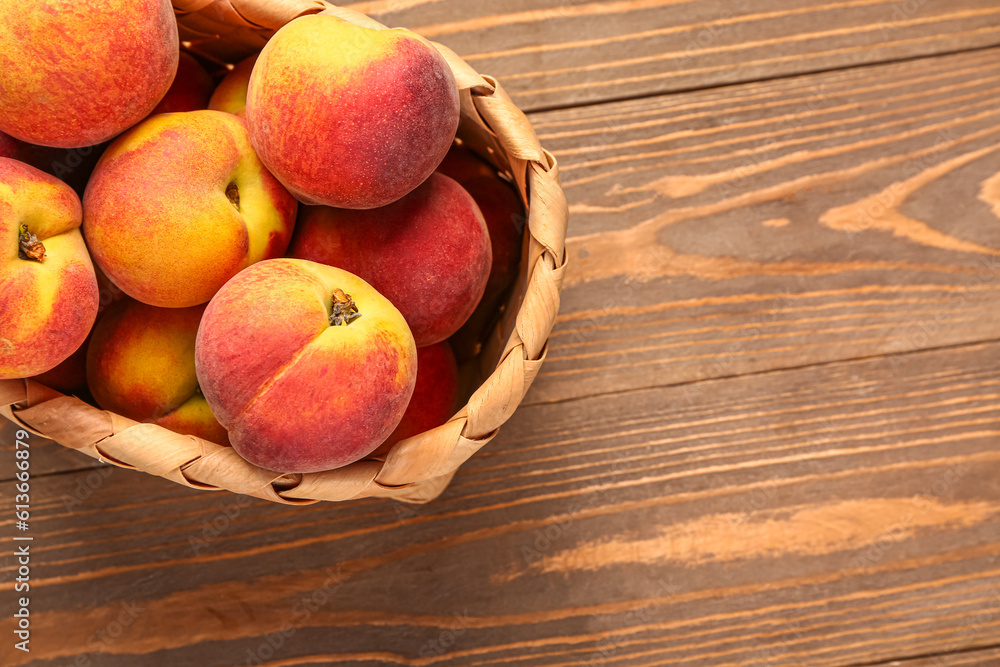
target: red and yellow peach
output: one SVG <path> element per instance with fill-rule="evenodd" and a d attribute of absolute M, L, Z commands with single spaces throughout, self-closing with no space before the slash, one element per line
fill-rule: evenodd
<path fill-rule="evenodd" d="M 86 365 L 88 385 L 97 403 L 103 408 L 137 421 L 155 423 L 179 433 L 192 435 L 220 444 L 227 444 L 227 434 L 215 418 L 199 389 L 195 369 L 195 341 L 204 306 L 185 308 L 159 308 L 131 300 L 125 300 L 117 303 L 104 313 L 95 327 L 87 351 Z"/>
<path fill-rule="evenodd" d="M 252 263 L 284 254 L 293 228 L 297 203 L 256 158 L 243 119 L 217 111 L 204 110 L 153 116 L 117 139 L 105 152 L 89 182 L 83 201 L 86 214 L 83 230 L 94 260 L 121 291 L 145 303 L 165 307 L 186 307 L 207 302 L 227 280 Z"/>
<path fill-rule="evenodd" d="M 178 28 L 170 0 L 42 0 L 0 2 L 0 105 L 0 130 L 24 141 L 40 145 L 67 148 L 87 146 L 104 142 L 146 117 L 166 93 L 177 71 L 179 52 Z"/>
<path fill-rule="evenodd" d="M 280 29 L 265 45 L 251 73 L 245 114 L 252 139 L 261 160 L 301 202 L 364 210 L 390 204 L 413 190 L 431 174 L 448 151 L 459 123 L 459 97 L 455 78 L 446 60 L 430 43 L 406 29 L 382 30 L 360 27 L 330 15 L 319 14 L 297 18 Z"/>
<path fill-rule="evenodd" d="M 455 414 L 459 380 L 457 363 L 453 351 L 446 340 L 436 344 L 417 349 L 418 368 L 416 381 L 412 397 L 398 426 L 378 450 L 382 453 L 399 441 L 430 430 L 447 422 Z"/>
<path fill-rule="evenodd" d="M 209 101 L 208 108 L 233 114 L 245 118 L 245 112 L 250 76 L 258 57 L 256 54 L 236 64 L 226 75 L 216 88 Z"/>
<path fill-rule="evenodd" d="M 358 277 L 339 269 L 297 259 L 277 259 L 256 263 L 230 280 L 209 303 L 197 335 L 196 364 L 199 383 L 209 404 L 228 431 L 235 451 L 253 464 L 278 472 L 297 473 L 321 471 L 347 465 L 369 454 L 390 435 L 402 417 L 413 390 L 417 367 L 416 347 L 402 314 L 386 299 Z"/>
<path fill-rule="evenodd" d="M 150 114 L 185 112 L 206 109 L 213 90 L 213 79 L 209 73 L 194 57 L 187 53 L 181 51 L 176 76 L 167 92 Z"/>
<path fill-rule="evenodd" d="M 65 183 L 28 165 L 9 158 L 0 158 L 0 241 L 5 249 L 0 255 L 0 379 L 28 377 L 53 369 L 81 346 L 96 318 L 98 307 L 98 290 L 93 266 L 80 232 L 82 213 L 79 197 Z"/>
<path fill-rule="evenodd" d="M 81 197 L 84 193 L 87 182 L 106 144 L 68 149 L 35 145 L 19 140 L 0 132 L 0 157 L 9 157 L 30 165 L 65 182 Z"/>
<path fill-rule="evenodd" d="M 403 313 L 419 348 L 438 342 L 452 334 L 467 320 L 482 296 L 490 272 L 491 254 L 489 235 L 482 215 L 471 196 L 451 178 L 435 173 L 423 184 L 398 202 L 381 208 L 363 211 L 325 207 L 304 207 L 288 255 L 338 267 L 357 274 L 390 300 Z"/>

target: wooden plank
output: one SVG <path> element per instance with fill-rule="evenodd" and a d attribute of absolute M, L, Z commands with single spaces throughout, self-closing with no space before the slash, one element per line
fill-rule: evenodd
<path fill-rule="evenodd" d="M 539 402 L 993 339 L 1000 329 L 1000 48 L 979 52 L 532 115 L 543 143 L 557 155 L 571 208 L 569 258 L 560 317 L 552 337 L 547 360 L 527 402 Z"/>
<path fill-rule="evenodd" d="M 407 27 L 452 47 L 479 71 L 497 76 L 519 105 L 528 110 L 574 106 L 578 104 L 737 83 L 957 51 L 1000 44 L 1000 7 L 991 0 L 825 0 L 617 0 L 611 3 L 583 0 L 509 0 L 487 3 L 471 3 L 460 0 L 376 0 L 351 4 L 390 25 Z"/>
<path fill-rule="evenodd" d="M 33 453 L 32 472 L 37 476 L 67 471 L 88 469 L 101 466 L 99 462 L 85 455 L 66 448 L 53 441 L 32 436 L 31 440 Z M 8 461 L 13 459 L 17 441 L 16 435 L 19 430 L 13 423 L 0 416 L 0 460 Z M 4 466 L 0 468 L 0 481 L 13 480 L 15 471 L 12 467 Z"/>
<path fill-rule="evenodd" d="M 379 500 L 296 508 L 191 490 L 128 471 L 66 473 L 35 480 L 32 504 L 31 655 L 0 643 L 0 663 L 7 665 L 205 666 L 243 664 L 289 665 L 597 665 L 620 666 L 852 665 L 998 644 L 1000 628 L 1000 342 L 706 382 L 693 392 L 675 386 L 521 409 L 498 439 L 466 465 L 441 500 L 416 509 Z M 0 563 L 0 597 L 11 600 L 13 565 Z M 0 543 L 10 544 L 11 521 L 3 517 Z M 11 637 L 12 618 L 0 619 L 0 634 Z"/>
<path fill-rule="evenodd" d="M 910 660 L 895 660 L 877 665 L 871 667 L 994 667 L 1000 663 L 1000 648 L 988 648 L 980 650 L 974 650 L 966 652 L 941 654 Z"/>

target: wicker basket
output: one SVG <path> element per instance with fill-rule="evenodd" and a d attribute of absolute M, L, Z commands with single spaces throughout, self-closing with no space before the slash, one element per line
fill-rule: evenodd
<path fill-rule="evenodd" d="M 480 75 L 448 48 L 435 44 L 451 65 L 460 89 L 462 114 L 459 135 L 464 143 L 512 177 L 529 211 L 520 274 L 498 321 L 482 344 L 470 399 L 447 424 L 395 444 L 388 452 L 332 471 L 302 474 L 280 474 L 256 467 L 239 457 L 233 449 L 153 425 L 133 421 L 58 392 L 31 380 L 0 380 L 0 413 L 22 428 L 119 467 L 135 469 L 202 490 L 227 490 L 285 504 L 307 504 L 377 496 L 417 503 L 430 501 L 443 491 L 459 466 L 493 437 L 518 406 L 545 358 L 547 340 L 557 313 L 565 261 L 564 246 L 568 211 L 554 158 L 540 146 L 530 124 L 493 78 Z M 298 16 L 326 12 L 367 27 L 386 28 L 369 17 L 319 0 L 173 0 L 184 48 L 220 64 L 236 62 L 259 50 L 274 31 Z"/>

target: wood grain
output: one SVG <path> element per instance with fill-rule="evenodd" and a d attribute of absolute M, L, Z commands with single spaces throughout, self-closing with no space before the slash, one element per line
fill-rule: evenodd
<path fill-rule="evenodd" d="M 750 81 L 996 45 L 1000 44 L 1000 7 L 990 0 L 831 0 L 617 0 L 609 3 L 584 0 L 509 0 L 487 3 L 470 3 L 457 0 L 377 0 L 349 5 L 371 14 L 387 25 L 408 27 L 456 50 L 478 71 L 497 76 L 522 109 L 572 107 L 579 104 Z"/>
<path fill-rule="evenodd" d="M 966 54 L 556 112 L 531 115 L 543 140 L 559 157 L 572 210 L 569 273 L 547 359 L 526 400 L 528 404 L 848 359 L 995 339 L 1000 330 L 1000 48 Z M 88 458 L 52 446 L 53 455 L 41 458 L 52 472 L 93 466 Z"/>
<path fill-rule="evenodd" d="M 37 476 L 73 470 L 80 470 L 93 468 L 101 465 L 92 458 L 69 449 L 49 440 L 33 437 L 32 441 L 33 453 L 32 473 Z M 4 462 L 13 460 L 16 443 L 16 434 L 19 429 L 10 421 L 0 417 L 0 456 Z M 13 467 L 5 465 L 0 468 L 0 481 L 7 481 L 14 478 L 15 471 Z"/>
<path fill-rule="evenodd" d="M 644 95 L 656 97 L 531 114 L 544 144 L 557 154 L 573 211 L 570 267 L 559 324 L 529 399 L 494 442 L 466 465 L 441 500 L 417 509 L 380 500 L 292 509 L 236 496 L 195 492 L 159 479 L 108 467 L 33 439 L 32 652 L 29 657 L 0 642 L 0 665 L 171 667 L 346 665 L 696 667 L 931 667 L 1000 665 L 1000 341 L 1000 301 L 1000 48 L 1000 7 L 988 0 L 900 1 L 545 0 L 474 5 L 448 0 L 374 0 L 353 5 L 391 24 L 407 25 L 458 50 L 480 71 L 497 75 L 523 108 L 544 109 Z M 980 51 L 769 81 L 763 79 L 969 49 Z M 0 598 L 12 600 L 15 565 L 7 547 L 0 555 Z M 10 479 L 11 426 L 0 427 L 0 480 Z M 14 522 L 0 516 L 0 542 L 9 544 Z M 14 625 L 5 611 L 0 633 L 9 638 Z M 12 483 L 0 481 L 0 498 L 13 498 Z"/>
<path fill-rule="evenodd" d="M 1000 48 L 971 53 L 531 115 L 542 142 L 557 155 L 571 211 L 568 267 L 559 320 L 551 338 L 548 358 L 527 399 L 535 403 L 868 356 L 995 339 L 1000 333 Z"/>
<path fill-rule="evenodd" d="M 1000 648 L 989 648 L 981 650 L 973 650 L 966 652 L 934 655 L 929 657 L 910 660 L 896 660 L 871 666 L 875 667 L 994 667 L 1000 663 Z"/>
<path fill-rule="evenodd" d="M 1000 634 L 1000 346 L 994 343 L 619 394 L 520 409 L 500 437 L 464 468 L 441 500 L 416 509 L 383 501 L 291 508 L 235 497 L 199 493 L 135 473 L 82 471 L 36 479 L 34 489 L 31 663 L 8 642 L 0 643 L 0 662 L 5 665 L 212 666 L 261 663 L 268 665 L 597 665 L 622 666 L 851 665 L 997 644 Z M 12 564 L 0 563 L 3 597 L 11 595 Z M 10 637 L 10 616 L 0 621 L 0 633 Z M 0 518 L 5 543 L 12 523 Z"/>

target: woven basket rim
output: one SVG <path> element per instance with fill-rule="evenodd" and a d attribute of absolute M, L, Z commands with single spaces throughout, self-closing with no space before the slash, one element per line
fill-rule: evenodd
<path fill-rule="evenodd" d="M 20 428 L 115 466 L 134 469 L 201 490 L 225 490 L 286 504 L 300 505 L 378 496 L 416 503 L 428 502 L 442 492 L 460 465 L 491 440 L 520 403 L 545 358 L 548 337 L 555 322 L 566 261 L 565 244 L 568 211 L 554 156 L 542 148 L 529 122 L 493 77 L 481 75 L 446 46 L 426 40 L 441 52 L 453 70 L 460 89 L 463 127 L 475 133 L 472 147 L 500 167 L 508 166 L 528 214 L 525 249 L 518 281 L 511 292 L 504 315 L 483 347 L 482 358 L 499 360 L 465 404 L 446 424 L 394 444 L 386 453 L 327 472 L 283 474 L 253 466 L 229 448 L 153 424 L 136 422 L 57 391 L 31 379 L 0 380 L 0 413 Z M 319 0 L 172 0 L 182 29 L 186 18 L 225 22 L 241 37 L 202 35 L 228 47 L 238 39 L 240 46 L 252 48 L 290 20 L 308 14 L 329 14 L 365 27 L 389 29 L 369 16 Z M 187 49 L 199 54 L 197 34 L 184 30 L 196 39 L 183 42 Z"/>

